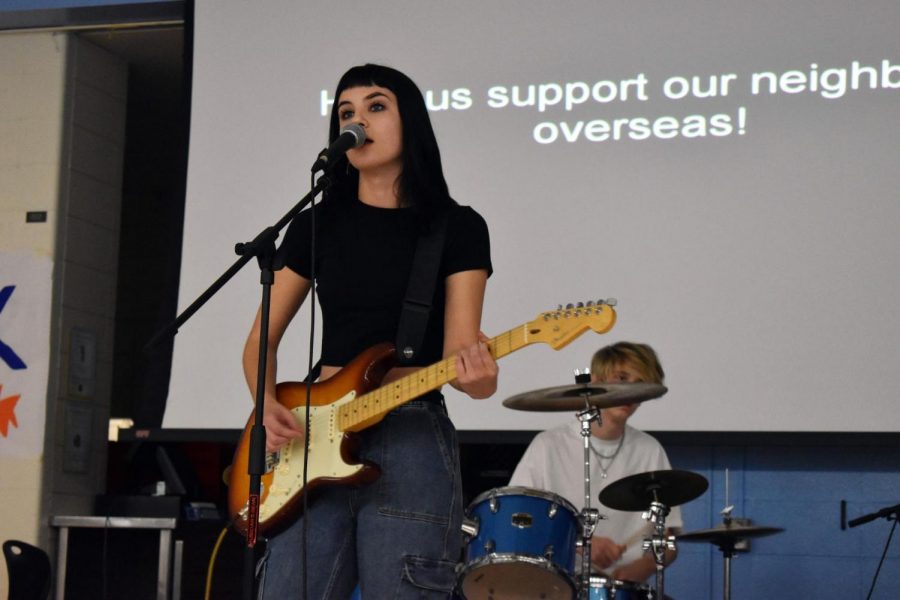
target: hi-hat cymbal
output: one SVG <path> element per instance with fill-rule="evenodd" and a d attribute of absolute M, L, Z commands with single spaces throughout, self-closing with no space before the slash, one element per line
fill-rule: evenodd
<path fill-rule="evenodd" d="M 511 396 L 503 401 L 504 406 L 518 410 L 537 411 L 577 411 L 585 408 L 586 403 L 596 408 L 606 408 L 640 402 L 661 397 L 668 391 L 664 385 L 648 383 L 592 383 L 544 388 Z"/>
<path fill-rule="evenodd" d="M 737 540 L 761 537 L 783 532 L 784 528 L 749 525 L 742 525 L 731 522 L 722 524 L 709 529 L 693 531 L 676 536 L 678 541 L 695 542 L 710 542 L 718 546 L 732 544 Z"/>
<path fill-rule="evenodd" d="M 702 495 L 708 487 L 708 482 L 704 476 L 689 471 L 677 470 L 658 470 L 629 476 L 613 482 L 601 492 L 599 498 L 601 503 L 610 508 L 625 511 L 646 511 L 654 500 L 670 508 L 690 501 Z"/>

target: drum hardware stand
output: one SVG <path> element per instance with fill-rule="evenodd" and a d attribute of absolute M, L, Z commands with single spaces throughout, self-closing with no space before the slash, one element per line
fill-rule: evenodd
<path fill-rule="evenodd" d="M 737 550 L 742 549 L 746 551 L 748 549 L 746 541 L 736 539 L 731 539 L 718 544 L 719 549 L 723 554 L 723 583 L 724 589 L 723 596 L 724 600 L 730 600 L 731 596 L 731 584 L 732 574 L 731 563 L 732 559 L 736 554 Z M 730 477 L 729 468 L 726 467 L 724 475 L 725 481 L 725 506 L 720 512 L 723 518 L 723 525 L 726 529 L 731 526 L 734 519 L 732 515 L 735 505 L 729 503 L 730 489 Z M 740 518 L 736 524 L 740 524 L 741 520 Z M 750 520 L 744 520 L 748 525 Z M 737 547 L 741 544 L 741 548 Z"/>
<path fill-rule="evenodd" d="M 654 499 L 651 503 L 648 511 L 642 513 L 642 518 L 654 524 L 655 528 L 654 535 L 644 540 L 642 546 L 644 551 L 652 551 L 656 565 L 656 577 L 655 581 L 656 589 L 656 598 L 660 600 L 664 598 L 664 582 L 665 552 L 676 548 L 674 536 L 666 536 L 665 520 L 670 511 L 668 507 Z M 657 495 L 654 490 L 654 498 Z"/>
<path fill-rule="evenodd" d="M 731 561 L 735 554 L 734 540 L 728 540 L 718 544 L 719 548 L 723 555 L 724 571 L 724 600 L 730 600 L 731 596 Z"/>
<path fill-rule="evenodd" d="M 735 505 L 730 504 L 729 469 L 725 468 L 725 506 L 720 512 L 723 519 L 721 524 L 711 529 L 684 534 L 677 536 L 681 542 L 706 541 L 714 543 L 723 554 L 723 568 L 724 600 L 731 600 L 731 583 L 732 577 L 731 562 L 738 552 L 749 550 L 749 539 L 784 531 L 780 528 L 753 526 L 749 519 L 739 518 L 732 515 Z"/>
<path fill-rule="evenodd" d="M 731 594 L 731 561 L 735 554 L 735 548 L 736 544 L 733 540 L 732 543 L 727 545 L 720 545 L 720 549 L 723 554 L 723 578 L 724 592 L 723 596 L 724 600 L 730 600 Z M 723 517 L 723 525 L 728 528 L 732 522 L 732 513 L 734 509 L 734 505 L 729 503 L 730 479 L 729 469 L 725 467 L 725 506 L 720 513 Z"/>
<path fill-rule="evenodd" d="M 585 397 L 585 409 L 578 412 L 576 416 L 581 423 L 581 435 L 583 439 L 584 457 L 584 486 L 585 493 L 584 506 L 581 512 L 580 519 L 582 528 L 581 537 L 578 543 L 582 550 L 582 560 L 581 579 L 579 591 L 579 598 L 587 600 L 590 589 L 591 559 L 591 540 L 598 522 L 606 517 L 600 514 L 598 510 L 591 508 L 590 436 L 592 423 L 596 422 L 599 426 L 602 422 L 600 409 L 590 405 L 586 397 L 590 395 L 590 390 L 586 390 Z M 588 368 L 583 373 L 575 369 L 575 379 L 577 384 L 589 384 L 591 377 Z"/>
<path fill-rule="evenodd" d="M 666 535 L 666 518 L 670 511 L 670 507 L 680 505 L 699 497 L 708 487 L 708 481 L 702 476 L 693 472 L 667 469 L 640 473 L 620 479 L 604 489 L 600 495 L 600 500 L 604 505 L 617 510 L 634 511 L 641 511 L 643 519 L 654 525 L 654 535 L 644 539 L 642 546 L 643 551 L 652 551 L 656 568 L 656 586 L 654 598 L 660 600 L 664 598 L 664 582 L 665 552 L 676 548 L 675 537 Z"/>

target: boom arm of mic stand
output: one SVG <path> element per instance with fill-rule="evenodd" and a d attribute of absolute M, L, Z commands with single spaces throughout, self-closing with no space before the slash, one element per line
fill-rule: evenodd
<path fill-rule="evenodd" d="M 173 321 L 157 332 L 143 348 L 144 353 L 148 353 L 164 339 L 174 336 L 183 324 L 188 320 L 236 274 L 255 256 L 258 249 L 262 246 L 262 242 L 270 236 L 273 243 L 281 229 L 291 222 L 296 215 L 311 202 L 314 197 L 328 188 L 331 182 L 327 177 L 322 176 L 317 181 L 313 189 L 305 196 L 276 223 L 264 230 L 251 242 L 236 244 L 235 251 L 242 256 L 217 279 Z"/>
<path fill-rule="evenodd" d="M 852 528 L 866 523 L 882 517 L 889 518 L 893 516 L 895 519 L 900 513 L 900 504 L 896 504 L 896 505 L 884 508 L 880 510 L 857 518 L 849 521 L 847 524 L 849 528 Z"/>

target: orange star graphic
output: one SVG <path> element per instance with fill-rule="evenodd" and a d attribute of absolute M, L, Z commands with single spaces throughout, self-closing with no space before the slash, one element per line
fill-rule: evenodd
<path fill-rule="evenodd" d="M 3 437 L 7 437 L 8 433 L 8 427 L 10 423 L 17 428 L 18 426 L 14 411 L 16 405 L 21 396 L 17 394 L 9 397 L 0 399 L 0 433 Z M 0 394 L 2 394 L 2 384 L 0 384 Z"/>

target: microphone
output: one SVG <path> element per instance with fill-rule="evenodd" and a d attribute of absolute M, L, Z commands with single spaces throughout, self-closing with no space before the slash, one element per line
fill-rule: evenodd
<path fill-rule="evenodd" d="M 332 142 L 330 146 L 322 151 L 310 170 L 314 173 L 326 169 L 333 165 L 335 161 L 345 154 L 348 150 L 362 146 L 366 140 L 366 136 L 365 129 L 360 125 L 356 123 L 352 123 L 345 126 L 341 131 L 338 137 Z"/>

